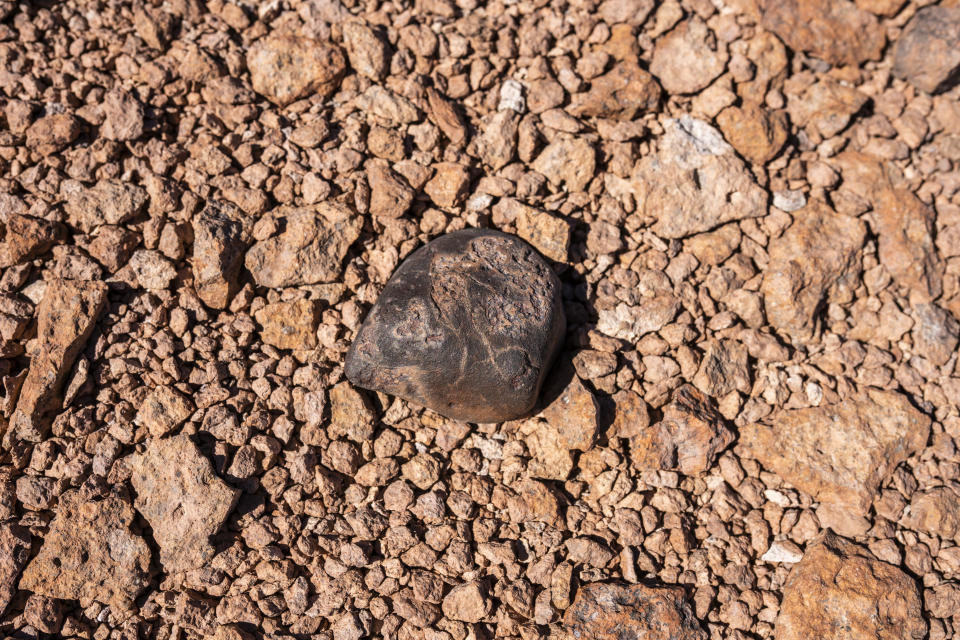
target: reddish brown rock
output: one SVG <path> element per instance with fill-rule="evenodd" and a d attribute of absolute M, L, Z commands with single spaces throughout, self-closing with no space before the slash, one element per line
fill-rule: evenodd
<path fill-rule="evenodd" d="M 262 341 L 281 349 L 306 350 L 317 346 L 316 330 L 319 319 L 319 306 L 316 300 L 300 299 L 292 302 L 280 302 L 266 305 L 255 313 L 255 318 L 262 328 L 260 333 Z"/>
<path fill-rule="evenodd" d="M 671 402 L 663 410 L 663 417 L 660 422 L 641 431 L 630 439 L 631 456 L 635 465 L 641 469 L 676 469 L 687 475 L 697 475 L 705 472 L 713 465 L 720 453 L 732 443 L 736 436 L 728 427 L 709 398 L 690 385 L 683 385 L 674 392 Z"/>
<path fill-rule="evenodd" d="M 557 262 L 567 262 L 571 240 L 571 225 L 564 219 L 525 205 L 520 205 L 516 220 L 517 235 L 527 241 L 546 257 Z"/>
<path fill-rule="evenodd" d="M 824 138 L 831 138 L 845 129 L 854 115 L 860 111 L 869 100 L 868 96 L 855 88 L 841 84 L 835 80 L 826 77 L 806 88 L 803 92 L 790 95 L 787 109 L 794 124 L 800 127 L 806 127 L 809 131 L 817 133 Z"/>
<path fill-rule="evenodd" d="M 467 127 L 461 115 L 454 105 L 433 88 L 428 88 L 426 92 L 428 103 L 428 114 L 431 119 L 454 145 L 461 145 L 467 138 Z"/>
<path fill-rule="evenodd" d="M 660 271 L 647 270 L 641 273 L 640 284 L 636 291 L 636 304 L 631 305 L 624 302 L 618 302 L 613 306 L 603 306 L 598 309 L 597 331 L 630 342 L 634 342 L 644 335 L 660 329 L 674 318 L 680 306 L 680 302 L 673 292 L 673 287 L 668 277 Z"/>
<path fill-rule="evenodd" d="M 76 140 L 82 131 L 81 121 L 70 113 L 61 113 L 46 116 L 38 119 L 25 130 L 27 147 L 44 156 L 50 155 L 64 149 Z"/>
<path fill-rule="evenodd" d="M 394 219 L 400 217 L 408 210 L 414 199 L 415 193 L 403 178 L 390 169 L 385 161 L 370 162 L 367 173 L 369 185 L 371 190 L 369 210 L 372 215 L 378 218 Z"/>
<path fill-rule="evenodd" d="M 805 341 L 813 336 L 817 324 L 817 315 L 825 299 L 839 287 L 853 284 L 859 272 L 861 250 L 866 232 L 864 224 L 858 219 L 835 213 L 824 202 L 812 201 L 796 213 L 793 224 L 779 237 L 771 240 L 769 248 L 769 266 L 765 272 L 761 286 L 768 320 L 778 331 L 796 341 Z"/>
<path fill-rule="evenodd" d="M 465 167 L 459 164 L 450 162 L 443 162 L 435 164 L 435 172 L 433 176 L 424 186 L 424 190 L 437 206 L 445 208 L 451 208 L 459 205 L 465 197 L 469 188 L 470 182 L 469 172 Z"/>
<path fill-rule="evenodd" d="M 342 25 L 343 41 L 351 67 L 360 74 L 376 82 L 380 81 L 388 70 L 388 47 L 372 28 L 362 22 L 350 21 Z"/>
<path fill-rule="evenodd" d="M 907 0 L 855 0 L 858 7 L 880 16 L 887 17 L 891 17 L 898 13 Z"/>
<path fill-rule="evenodd" d="M 666 91 L 672 94 L 687 94 L 696 93 L 705 88 L 725 70 L 728 56 L 724 43 L 718 41 L 715 35 L 701 18 L 694 16 L 680 24 L 667 34 L 658 39 L 650 66 L 650 70 L 663 86 Z"/>
<path fill-rule="evenodd" d="M 341 382 L 330 389 L 330 422 L 329 431 L 331 437 L 345 437 L 358 443 L 362 443 L 370 439 L 374 433 L 376 421 L 376 416 L 365 394 L 355 389 L 347 382 Z"/>
<path fill-rule="evenodd" d="M 116 225 L 103 225 L 96 230 L 95 235 L 86 247 L 87 252 L 111 273 L 116 272 L 127 263 L 136 247 L 141 241 L 140 235 L 124 227 Z"/>
<path fill-rule="evenodd" d="M 566 111 L 577 117 L 594 117 L 630 120 L 657 107 L 661 96 L 660 87 L 652 75 L 640 67 L 635 59 L 616 62 L 610 71 L 591 80 L 589 91 L 575 95 Z"/>
<path fill-rule="evenodd" d="M 514 159 L 518 144 L 518 129 L 520 121 L 520 115 L 512 109 L 503 109 L 484 117 L 478 136 L 474 137 L 475 151 L 479 158 L 494 171 L 501 169 Z"/>
<path fill-rule="evenodd" d="M 45 437 L 54 413 L 61 409 L 61 390 L 75 359 L 84 347 L 107 301 L 107 287 L 101 282 L 65 280 L 54 280 L 48 283 L 43 299 L 37 309 L 37 334 L 38 348 L 30 363 L 29 371 L 21 389 L 16 409 L 10 420 L 9 432 L 19 439 L 37 442 Z"/>
<path fill-rule="evenodd" d="M 142 453 L 136 455 L 130 464 L 132 485 L 136 493 L 135 507 L 152 527 L 154 537 L 160 549 L 160 561 L 167 574 L 200 568 L 213 557 L 215 551 L 208 538 L 218 532 L 235 504 L 240 492 L 231 488 L 216 476 L 210 463 L 185 434 L 167 438 L 152 438 Z"/>
<path fill-rule="evenodd" d="M 281 107 L 312 94 L 326 99 L 336 91 L 347 68 L 344 52 L 337 46 L 308 38 L 289 35 L 271 35 L 257 41 L 249 47 L 246 59 L 253 89 Z"/>
<path fill-rule="evenodd" d="M 714 340 L 709 343 L 699 369 L 693 379 L 693 384 L 703 392 L 716 398 L 722 397 L 735 390 L 749 395 L 751 387 L 750 369 L 748 365 L 748 357 L 747 348 L 743 343 L 732 340 Z"/>
<path fill-rule="evenodd" d="M 580 587 L 572 604 L 565 612 L 563 621 L 567 631 L 577 640 L 705 640 L 709 637 L 697 621 L 681 587 L 652 587 L 640 584 L 626 586 L 596 583 Z"/>
<path fill-rule="evenodd" d="M 908 512 L 904 519 L 906 526 L 912 529 L 938 536 L 947 540 L 953 539 L 960 535 L 960 493 L 957 489 L 949 487 L 940 487 L 914 493 L 911 499 Z"/>
<path fill-rule="evenodd" d="M 455 587 L 443 598 L 442 609 L 445 616 L 452 620 L 471 623 L 478 623 L 485 619 L 492 609 L 492 603 L 487 596 L 484 586 L 478 582 L 468 582 Z"/>
<path fill-rule="evenodd" d="M 641 158 L 627 187 L 637 200 L 638 208 L 643 214 L 657 220 L 652 229 L 657 235 L 667 238 L 680 238 L 709 230 L 726 222 L 765 215 L 767 211 L 767 194 L 756 183 L 743 163 L 724 140 L 720 132 L 704 122 L 687 116 L 667 122 L 665 135 L 659 140 L 659 152 Z"/>
<path fill-rule="evenodd" d="M 869 388 L 835 404 L 777 412 L 765 422 L 748 425 L 741 429 L 740 442 L 747 454 L 794 486 L 826 505 L 857 515 L 866 513 L 882 481 L 902 462 L 925 447 L 930 428 L 931 419 L 912 406 L 907 397 L 898 393 Z"/>
<path fill-rule="evenodd" d="M 112 180 L 104 180 L 91 187 L 80 191 L 69 196 L 64 206 L 69 224 L 87 233 L 104 224 L 117 225 L 126 222 L 140 213 L 147 201 L 147 191 L 139 186 Z"/>
<path fill-rule="evenodd" d="M 357 335 L 346 357 L 345 375 L 358 386 L 400 396 L 452 418 L 474 422 L 497 422 L 519 417 L 532 411 L 549 367 L 559 349 L 565 325 L 557 277 L 543 259 L 527 244 L 515 237 L 493 231 L 470 229 L 440 237 L 408 257 L 388 282 Z"/>
<path fill-rule="evenodd" d="M 105 95 L 102 107 L 104 117 L 104 121 L 100 128 L 100 135 L 110 140 L 121 141 L 135 140 L 143 136 L 145 112 L 143 104 L 131 93 L 120 90 L 112 90 Z"/>
<path fill-rule="evenodd" d="M 808 546 L 802 560 L 793 567 L 783 588 L 783 599 L 774 632 L 775 640 L 809 640 L 813 638 L 828 640 L 920 640 L 926 637 L 927 625 L 924 619 L 918 590 L 915 581 L 897 567 L 876 560 L 869 551 L 828 532 Z"/>
<path fill-rule="evenodd" d="M 323 202 L 311 207 L 282 207 L 262 218 L 280 232 L 254 244 L 246 254 L 245 265 L 259 286 L 279 288 L 334 281 L 341 275 L 343 261 L 349 248 L 359 236 L 363 220 L 346 206 L 335 202 Z"/>
<path fill-rule="evenodd" d="M 238 281 L 247 243 L 241 214 L 237 209 L 226 203 L 208 200 L 207 207 L 192 219 L 193 243 L 191 264 L 194 276 L 194 284 L 199 298 L 208 306 L 215 309 L 225 309 L 238 289 Z"/>
<path fill-rule="evenodd" d="M 60 223 L 13 213 L 0 223 L 1 234 L 0 247 L 0 269 L 22 263 L 44 254 L 64 238 L 63 227 Z"/>
<path fill-rule="evenodd" d="M 928 301 L 938 298 L 942 292 L 942 281 L 944 265 L 940 258 L 933 240 L 935 212 L 912 193 L 904 189 L 884 188 L 877 191 L 874 200 L 876 231 L 879 236 L 878 256 L 891 275 L 912 297 Z"/>
<path fill-rule="evenodd" d="M 170 386 L 160 386 L 150 391 L 136 415 L 135 423 L 146 428 L 152 436 L 159 437 L 167 434 L 175 430 L 193 414 L 195 407 L 189 398 Z"/>
<path fill-rule="evenodd" d="M 868 60 L 879 60 L 885 44 L 885 33 L 875 16 L 861 9 L 848 0 L 760 0 L 763 27 L 777 34 L 791 49 L 805 52 L 835 65 L 858 65 Z"/>
<path fill-rule="evenodd" d="M 745 158 L 755 164 L 764 164 L 775 157 L 783 147 L 788 135 L 788 124 L 786 116 L 782 111 L 769 111 L 754 103 L 746 103 L 741 107 L 728 107 L 717 116 L 717 122 L 727 141 Z"/>
<path fill-rule="evenodd" d="M 553 183 L 564 186 L 570 192 L 582 191 L 593 178 L 595 171 L 595 151 L 588 141 L 582 138 L 561 138 L 548 145 L 532 163 L 533 169 L 540 173 Z"/>
<path fill-rule="evenodd" d="M 586 451 L 592 447 L 598 435 L 599 428 L 598 417 L 599 406 L 595 397 L 585 386 L 578 376 L 573 373 L 572 367 L 568 365 L 557 366 L 555 373 L 546 385 L 544 396 L 552 400 L 539 415 L 547 421 L 548 433 L 546 437 L 562 449 Z"/>
<path fill-rule="evenodd" d="M 17 583 L 21 573 L 29 558 L 31 545 L 31 537 L 27 529 L 16 524 L 9 523 L 0 523 L 0 614 L 1 616 L 17 590 Z"/>
<path fill-rule="evenodd" d="M 83 497 L 77 492 L 69 492 L 60 497 L 54 519 L 39 551 L 24 571 L 19 588 L 52 598 L 71 600 L 97 601 L 110 605 L 121 620 L 132 611 L 134 598 L 149 585 L 150 550 L 145 541 L 130 531 L 135 514 L 130 504 L 116 497 L 93 499 Z"/>
<path fill-rule="evenodd" d="M 912 334 L 915 352 L 937 366 L 944 366 L 955 353 L 960 339 L 960 323 L 947 311 L 934 304 L 926 303 L 918 303 L 913 306 L 912 312 L 914 323 Z"/>
<path fill-rule="evenodd" d="M 894 52 L 893 74 L 905 79 L 914 86 L 929 93 L 938 93 L 948 89 L 960 81 L 960 5 L 951 7 L 945 6 L 932 6 L 919 9 L 898 38 Z"/>

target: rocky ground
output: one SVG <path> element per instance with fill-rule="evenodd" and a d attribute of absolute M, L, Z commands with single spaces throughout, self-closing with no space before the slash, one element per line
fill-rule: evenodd
<path fill-rule="evenodd" d="M 955 0 L 369 0 L 1 2 L 0 10 L 0 635 L 8 637 L 421 639 L 514 638 L 945 639 L 960 636 L 960 88 L 960 4 Z M 522 236 L 548 258 L 560 279 L 568 331 L 544 407 L 531 418 L 496 424 L 461 423 L 345 381 L 343 359 L 368 311 L 399 262 L 430 239 L 466 227 L 491 227 Z"/>

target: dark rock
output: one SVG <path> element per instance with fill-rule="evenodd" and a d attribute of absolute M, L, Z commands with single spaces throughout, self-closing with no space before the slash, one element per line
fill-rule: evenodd
<path fill-rule="evenodd" d="M 935 93 L 947 90 L 960 80 L 960 7 L 949 7 L 931 6 L 918 11 L 907 25 L 898 40 L 894 55 L 893 73 L 897 76 L 905 79 L 914 86 L 929 93 Z"/>
<path fill-rule="evenodd" d="M 565 329 L 559 281 L 542 257 L 530 246 L 516 237 L 493 231 L 472 229 L 454 232 L 433 241 L 410 256 L 393 275 L 362 326 L 346 358 L 345 371 L 350 381 L 361 387 L 389 393 L 426 406 L 450 418 L 474 422 L 499 422 L 523 416 L 533 409 L 546 374 L 561 345 Z"/>

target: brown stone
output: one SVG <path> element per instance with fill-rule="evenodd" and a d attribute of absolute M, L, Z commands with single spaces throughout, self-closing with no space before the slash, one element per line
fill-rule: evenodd
<path fill-rule="evenodd" d="M 326 99 L 337 90 L 347 67 L 344 52 L 337 46 L 308 38 L 289 35 L 270 35 L 255 42 L 249 48 L 246 59 L 253 89 L 278 106 L 283 106 L 312 94 Z"/>
<path fill-rule="evenodd" d="M 687 475 L 699 475 L 710 469 L 721 452 L 733 442 L 736 436 L 727 426 L 711 399 L 690 385 L 683 385 L 674 392 L 671 402 L 664 407 L 662 421 L 641 431 L 630 439 L 631 456 L 636 467 L 642 469 L 676 469 Z"/>
<path fill-rule="evenodd" d="M 830 78 L 824 78 L 805 89 L 802 93 L 790 95 L 787 109 L 793 123 L 800 127 L 805 127 L 826 139 L 835 136 L 845 129 L 854 115 L 860 111 L 869 100 L 868 96 L 855 88 L 844 85 Z"/>
<path fill-rule="evenodd" d="M 581 137 L 576 138 L 561 138 L 548 145 L 532 163 L 532 168 L 544 176 L 552 183 L 562 185 L 570 192 L 582 191 L 593 178 L 596 166 L 595 151 L 589 142 Z"/>
<path fill-rule="evenodd" d="M 87 234 L 102 224 L 118 225 L 124 223 L 140 213 L 147 201 L 147 191 L 142 187 L 113 180 L 104 180 L 89 188 L 81 190 L 67 198 L 64 208 L 68 216 L 68 223 Z"/>
<path fill-rule="evenodd" d="M 191 264 L 194 276 L 194 284 L 199 298 L 208 306 L 215 309 L 225 309 L 238 289 L 239 277 L 247 244 L 244 231 L 243 217 L 239 210 L 227 203 L 210 200 L 201 212 L 192 219 L 193 243 Z"/>
<path fill-rule="evenodd" d="M 269 344 L 280 349 L 304 350 L 316 348 L 317 344 L 316 330 L 319 319 L 319 306 L 316 300 L 300 299 L 292 302 L 279 302 L 266 305 L 255 312 L 255 318 L 262 328 L 260 334 L 264 343 Z"/>
<path fill-rule="evenodd" d="M 912 297 L 928 301 L 938 298 L 942 292 L 944 265 L 938 254 L 933 238 L 936 213 L 933 209 L 922 202 L 912 193 L 904 189 L 884 188 L 877 190 L 874 201 L 876 231 L 879 237 L 878 248 L 878 257 L 894 279 Z"/>
<path fill-rule="evenodd" d="M 792 49 L 809 53 L 834 65 L 858 65 L 868 60 L 880 60 L 885 43 L 885 32 L 875 16 L 861 9 L 848 0 L 760 0 L 763 26 L 777 35 Z"/>
<path fill-rule="evenodd" d="M 748 357 L 747 348 L 743 343 L 732 340 L 712 340 L 708 345 L 699 369 L 693 379 L 693 384 L 703 392 L 716 398 L 720 398 L 735 390 L 748 395 L 751 389 L 750 368 L 748 364 Z"/>
<path fill-rule="evenodd" d="M 632 305 L 619 301 L 613 306 L 604 306 L 598 309 L 597 330 L 607 335 L 630 342 L 634 342 L 644 335 L 658 330 L 674 318 L 680 306 L 680 300 L 674 295 L 672 284 L 667 276 L 660 271 L 646 270 L 640 273 L 640 284 L 636 291 L 638 300 Z"/>
<path fill-rule="evenodd" d="M 880 16 L 887 17 L 891 17 L 898 13 L 907 0 L 855 0 L 858 7 Z"/>
<path fill-rule="evenodd" d="M 185 422 L 193 413 L 195 408 L 191 400 L 171 386 L 159 386 L 150 391 L 139 410 L 135 419 L 135 423 L 146 428 L 152 436 L 159 437 L 172 432 Z"/>
<path fill-rule="evenodd" d="M 548 437 L 558 446 L 568 450 L 586 451 L 592 447 L 598 435 L 599 427 L 598 417 L 599 405 L 594 395 L 587 389 L 578 376 L 574 374 L 571 366 L 565 363 L 557 366 L 555 372 L 545 386 L 544 397 L 551 402 L 539 413 L 547 422 L 549 433 Z"/>
<path fill-rule="evenodd" d="M 907 397 L 895 392 L 868 388 L 834 404 L 807 408 L 781 411 L 772 415 L 766 422 L 748 425 L 741 429 L 740 442 L 746 453 L 791 484 L 823 503 L 857 515 L 866 513 L 882 481 L 902 462 L 925 447 L 930 428 L 931 420 L 912 406 Z"/>
<path fill-rule="evenodd" d="M 465 197 L 470 185 L 470 177 L 467 168 L 459 164 L 450 162 L 442 162 L 435 165 L 435 172 L 433 176 L 424 186 L 424 190 L 437 206 L 445 208 L 451 208 L 459 205 Z"/>
<path fill-rule="evenodd" d="M 949 540 L 957 537 L 960 533 L 960 493 L 957 489 L 945 486 L 914 493 L 909 506 L 909 513 L 904 518 L 905 524 L 911 529 L 917 530 Z"/>
<path fill-rule="evenodd" d="M 669 94 L 695 94 L 705 88 L 724 71 L 728 57 L 724 44 L 718 41 L 715 35 L 702 19 L 696 15 L 680 24 L 664 36 L 658 38 L 649 69 Z"/>
<path fill-rule="evenodd" d="M 566 628 L 575 640 L 705 640 L 709 637 L 697 621 L 681 587 L 653 587 L 641 584 L 625 586 L 605 583 L 596 583 L 580 587 L 572 604 L 565 612 L 563 621 Z"/>
<path fill-rule="evenodd" d="M 218 532 L 235 504 L 240 492 L 230 487 L 215 475 L 211 464 L 200 452 L 187 435 L 179 435 L 168 438 L 152 438 L 142 453 L 136 455 L 130 464 L 132 485 L 136 493 L 135 506 L 152 528 L 154 537 L 160 549 L 160 561 L 165 572 L 169 574 L 201 567 L 213 557 L 215 551 L 208 538 Z"/>
<path fill-rule="evenodd" d="M 16 586 L 21 573 L 29 558 L 31 547 L 31 537 L 28 530 L 12 522 L 0 523 L 0 616 L 4 611 L 17 591 Z"/>
<path fill-rule="evenodd" d="M 3 235 L 0 244 L 0 269 L 8 267 L 31 260 L 47 252 L 52 247 L 64 238 L 64 228 L 60 223 L 13 213 L 0 223 Z"/>
<path fill-rule="evenodd" d="M 346 206 L 335 202 L 322 202 L 310 207 L 282 207 L 264 217 L 280 231 L 277 235 L 261 240 L 252 246 L 246 255 L 245 264 L 259 286 L 279 288 L 334 281 L 341 275 L 343 261 L 349 248 L 359 236 L 363 220 Z"/>
<path fill-rule="evenodd" d="M 589 91 L 575 95 L 566 111 L 577 117 L 594 117 L 632 120 L 641 114 L 649 112 L 658 106 L 661 95 L 660 87 L 652 75 L 640 67 L 635 60 L 618 61 L 610 71 L 591 80 Z"/>
<path fill-rule="evenodd" d="M 494 171 L 498 171 L 512 161 L 517 151 L 518 141 L 518 129 L 520 121 L 520 115 L 512 109 L 504 109 L 484 117 L 480 128 L 479 135 L 474 137 L 475 150 L 480 159 Z"/>
<path fill-rule="evenodd" d="M 415 198 L 415 191 L 407 184 L 406 180 L 390 169 L 386 162 L 376 161 L 369 164 L 367 174 L 371 192 L 369 209 L 372 216 L 379 218 L 394 219 L 402 216 L 409 208 Z"/>
<path fill-rule="evenodd" d="M 632 192 L 642 213 L 657 220 L 651 230 L 663 238 L 680 238 L 709 230 L 729 221 L 767 215 L 767 194 L 753 179 L 743 161 L 739 159 L 717 130 L 702 121 L 685 116 L 667 122 L 665 135 L 659 140 L 659 152 L 641 157 L 627 189 Z"/>
<path fill-rule="evenodd" d="M 431 119 L 454 145 L 459 145 L 466 141 L 467 135 L 467 128 L 461 115 L 454 105 L 437 91 L 431 87 L 426 90 L 428 106 L 428 114 Z"/>
<path fill-rule="evenodd" d="M 918 303 L 913 306 L 912 313 L 915 321 L 912 332 L 913 344 L 915 353 L 925 358 L 936 366 L 942 366 L 948 363 L 955 353 L 960 339 L 960 323 L 947 311 L 934 304 L 926 303 Z"/>
<path fill-rule="evenodd" d="M 82 131 L 81 121 L 73 115 L 68 113 L 61 113 L 46 116 L 38 119 L 26 129 L 25 140 L 27 147 L 45 157 L 64 149 L 76 140 Z"/>
<path fill-rule="evenodd" d="M 746 103 L 741 107 L 728 107 L 717 116 L 717 122 L 727 141 L 745 158 L 755 164 L 764 164 L 774 158 L 785 144 L 788 134 L 788 122 L 784 112 L 767 110 L 755 103 Z"/>
<path fill-rule="evenodd" d="M 351 67 L 360 74 L 376 82 L 380 81 L 388 70 L 388 47 L 372 28 L 362 22 L 350 21 L 342 25 L 343 41 Z"/>
<path fill-rule="evenodd" d="M 865 225 L 858 219 L 835 213 L 824 203 L 814 200 L 796 213 L 793 224 L 779 237 L 771 240 L 769 247 L 769 265 L 764 274 L 761 290 L 764 296 L 765 308 L 769 322 L 781 333 L 796 341 L 805 341 L 813 336 L 817 323 L 817 315 L 825 299 L 841 286 L 850 286 L 858 275 L 860 263 L 859 257 L 866 233 Z"/>
<path fill-rule="evenodd" d="M 117 89 L 108 92 L 104 97 L 102 108 L 104 117 L 104 121 L 100 128 L 100 135 L 110 140 L 121 141 L 129 141 L 138 139 L 143 135 L 145 112 L 144 107 L 134 95 L 125 91 Z"/>
<path fill-rule="evenodd" d="M 893 72 L 897 77 L 904 78 L 914 86 L 928 93 L 937 93 L 945 91 L 960 81 L 960 5 L 952 7 L 942 6 L 931 6 L 920 9 L 909 22 L 897 41 L 893 59 Z"/>
<path fill-rule="evenodd" d="M 369 401 L 363 393 L 355 389 L 347 382 L 341 382 L 330 389 L 330 425 L 329 429 L 331 437 L 346 437 L 361 444 L 373 436 L 376 422 L 376 416 L 370 405 Z"/>
<path fill-rule="evenodd" d="M 48 282 L 44 296 L 37 309 L 37 351 L 31 359 L 29 371 L 21 389 L 16 409 L 10 420 L 9 433 L 20 439 L 37 442 L 45 437 L 54 413 L 61 409 L 61 389 L 75 360 L 84 347 L 107 301 L 107 287 L 102 282 L 59 280 Z"/>
<path fill-rule="evenodd" d="M 492 603 L 487 596 L 485 588 L 481 583 L 474 581 L 455 586 L 444 598 L 442 604 L 442 611 L 447 618 L 458 621 L 472 623 L 478 623 L 485 619 L 491 611 Z"/>
<path fill-rule="evenodd" d="M 532 245 L 546 257 L 557 262 L 567 262 L 571 239 L 571 226 L 566 220 L 529 206 L 521 205 L 516 220 L 517 234 Z"/>
<path fill-rule="evenodd" d="M 24 572 L 19 585 L 20 589 L 59 599 L 103 602 L 113 607 L 119 619 L 132 612 L 134 598 L 149 585 L 150 550 L 145 541 L 129 530 L 135 514 L 130 504 L 116 497 L 97 499 L 84 498 L 77 492 L 69 492 L 60 496 L 55 516 L 43 540 L 43 544 Z"/>
<path fill-rule="evenodd" d="M 920 640 L 926 637 L 927 625 L 924 619 L 918 590 L 915 581 L 897 567 L 878 561 L 865 549 L 828 531 L 808 546 L 802 560 L 793 567 L 783 588 L 783 599 L 774 632 L 775 640 L 809 640 L 813 638 L 828 640 Z"/>
<path fill-rule="evenodd" d="M 630 438 L 641 435 L 650 424 L 650 416 L 649 407 L 641 395 L 631 390 L 619 390 L 612 398 L 614 405 L 614 415 L 610 430 L 610 435 L 622 438 Z"/>

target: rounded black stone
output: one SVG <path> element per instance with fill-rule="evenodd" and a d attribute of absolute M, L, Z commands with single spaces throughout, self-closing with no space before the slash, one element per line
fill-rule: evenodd
<path fill-rule="evenodd" d="M 533 410 L 545 377 L 562 344 L 565 327 L 559 280 L 545 260 L 529 244 L 514 236 L 491 230 L 470 229 L 454 232 L 435 239 L 409 256 L 392 276 L 359 331 L 346 357 L 345 374 L 354 385 L 402 397 L 454 419 L 472 422 L 499 422 L 524 416 Z"/>

